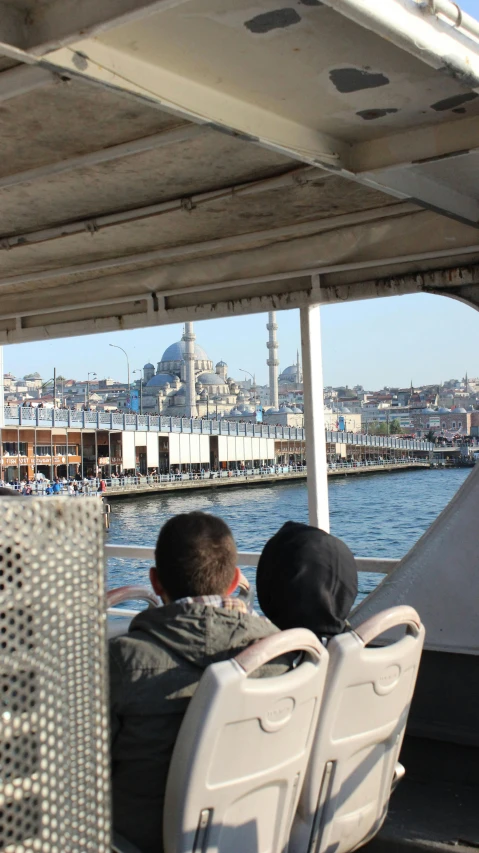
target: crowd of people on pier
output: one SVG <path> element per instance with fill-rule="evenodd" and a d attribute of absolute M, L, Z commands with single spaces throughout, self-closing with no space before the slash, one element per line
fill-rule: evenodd
<path fill-rule="evenodd" d="M 25 496 L 56 496 L 60 495 L 77 496 L 100 494 L 105 493 L 107 489 L 106 479 L 100 478 L 96 478 L 92 475 L 88 477 L 78 478 L 55 477 L 52 481 L 42 476 L 31 479 L 27 477 L 20 479 L 18 477 L 7 483 L 0 478 L 0 487 L 5 487 L 15 492 Z"/>
<path fill-rule="evenodd" d="M 358 578 L 355 560 L 346 544 L 320 529 L 289 521 L 266 544 L 257 567 L 256 589 L 262 614 L 255 612 L 250 601 L 248 582 L 239 569 L 236 544 L 230 529 L 221 518 L 201 512 L 193 512 L 169 518 L 160 531 L 155 551 L 155 564 L 150 570 L 151 585 L 164 606 L 141 611 L 131 622 L 127 634 L 109 640 L 113 815 L 114 831 L 145 853 L 161 852 L 163 808 L 169 765 L 184 714 L 206 666 L 233 657 L 250 644 L 277 631 L 295 627 L 309 628 L 326 644 L 329 638 L 348 628 L 347 618 L 357 596 Z M 297 665 L 297 659 L 284 655 L 258 670 L 260 678 L 280 674 Z"/>

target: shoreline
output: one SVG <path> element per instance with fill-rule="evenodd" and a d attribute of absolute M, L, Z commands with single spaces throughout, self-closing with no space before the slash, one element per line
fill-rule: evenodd
<path fill-rule="evenodd" d="M 240 478 L 236 477 L 198 480 L 188 480 L 158 484 L 144 484 L 118 487 L 109 487 L 103 496 L 108 500 L 157 495 L 178 491 L 230 488 L 251 488 L 257 486 L 285 483 L 297 480 L 306 480 L 307 476 L 306 472 L 293 472 L 289 473 L 257 475 L 249 478 L 245 476 Z M 430 462 L 413 462 L 401 465 L 361 466 L 346 469 L 328 470 L 328 477 L 363 476 L 421 469 L 431 469 Z"/>

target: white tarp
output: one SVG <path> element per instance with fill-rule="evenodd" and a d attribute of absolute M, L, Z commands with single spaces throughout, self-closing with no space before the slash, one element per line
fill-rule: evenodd
<path fill-rule="evenodd" d="M 180 434 L 176 433 L 171 433 L 168 435 L 169 447 L 169 465 L 176 465 L 180 463 Z"/>
<path fill-rule="evenodd" d="M 154 468 L 158 469 L 159 463 L 159 447 L 158 434 L 154 432 L 148 432 L 143 435 L 146 435 L 147 459 L 147 468 Z"/>
<path fill-rule="evenodd" d="M 124 470 L 134 469 L 136 465 L 135 438 L 134 432 L 130 432 L 122 431 L 122 459 L 123 461 L 122 466 Z"/>
<path fill-rule="evenodd" d="M 210 441 L 208 435 L 199 435 L 200 443 L 200 462 L 210 464 Z"/>

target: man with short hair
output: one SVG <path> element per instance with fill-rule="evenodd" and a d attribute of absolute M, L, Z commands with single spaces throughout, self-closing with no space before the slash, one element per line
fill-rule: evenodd
<path fill-rule="evenodd" d="M 251 643 L 277 631 L 272 624 L 248 612 L 245 601 L 232 597 L 241 575 L 237 565 L 237 550 L 231 531 L 221 519 L 201 512 L 193 512 L 172 517 L 161 529 L 155 552 L 155 566 L 150 569 L 150 579 L 154 590 L 162 599 L 165 606 L 146 610 L 134 618 L 126 635 L 110 640 L 110 693 L 112 740 L 113 823 L 116 831 L 138 847 L 141 853 L 158 853 L 163 849 L 162 838 L 163 803 L 170 760 L 183 717 L 205 668 L 213 663 L 233 657 Z M 280 674 L 286 667 L 278 661 L 264 668 L 264 675 Z"/>

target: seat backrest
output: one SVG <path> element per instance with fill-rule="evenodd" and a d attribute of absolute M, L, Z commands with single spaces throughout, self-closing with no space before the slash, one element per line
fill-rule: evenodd
<path fill-rule="evenodd" d="M 252 645 L 233 659 L 211 665 L 205 671 L 187 710 L 175 747 L 168 777 L 164 813 L 164 845 L 166 853 L 278 853 L 286 849 L 290 830 L 307 764 L 320 708 L 327 669 L 328 653 L 311 631 L 295 629 L 272 635 Z M 304 653 L 297 666 L 272 677 L 258 677 L 260 668 L 282 655 L 300 651 Z"/>
<path fill-rule="evenodd" d="M 352 631 L 334 637 L 328 644 L 329 666 L 321 712 L 306 776 L 292 830 L 289 853 L 322 853 L 333 850 L 337 853 L 347 853 L 366 841 L 378 831 L 386 815 L 392 783 L 416 680 L 424 639 L 424 629 L 415 610 L 402 606 L 383 611 Z M 367 645 L 391 628 L 400 625 L 406 626 L 406 634 L 392 644 L 373 647 Z"/>
<path fill-rule="evenodd" d="M 94 501 L 1 497 L 0 502 L 0 851 L 15 853 L 38 850 L 44 853 L 77 853 L 88 850 L 105 853 L 110 849 L 110 801 L 106 658 L 102 512 Z"/>

